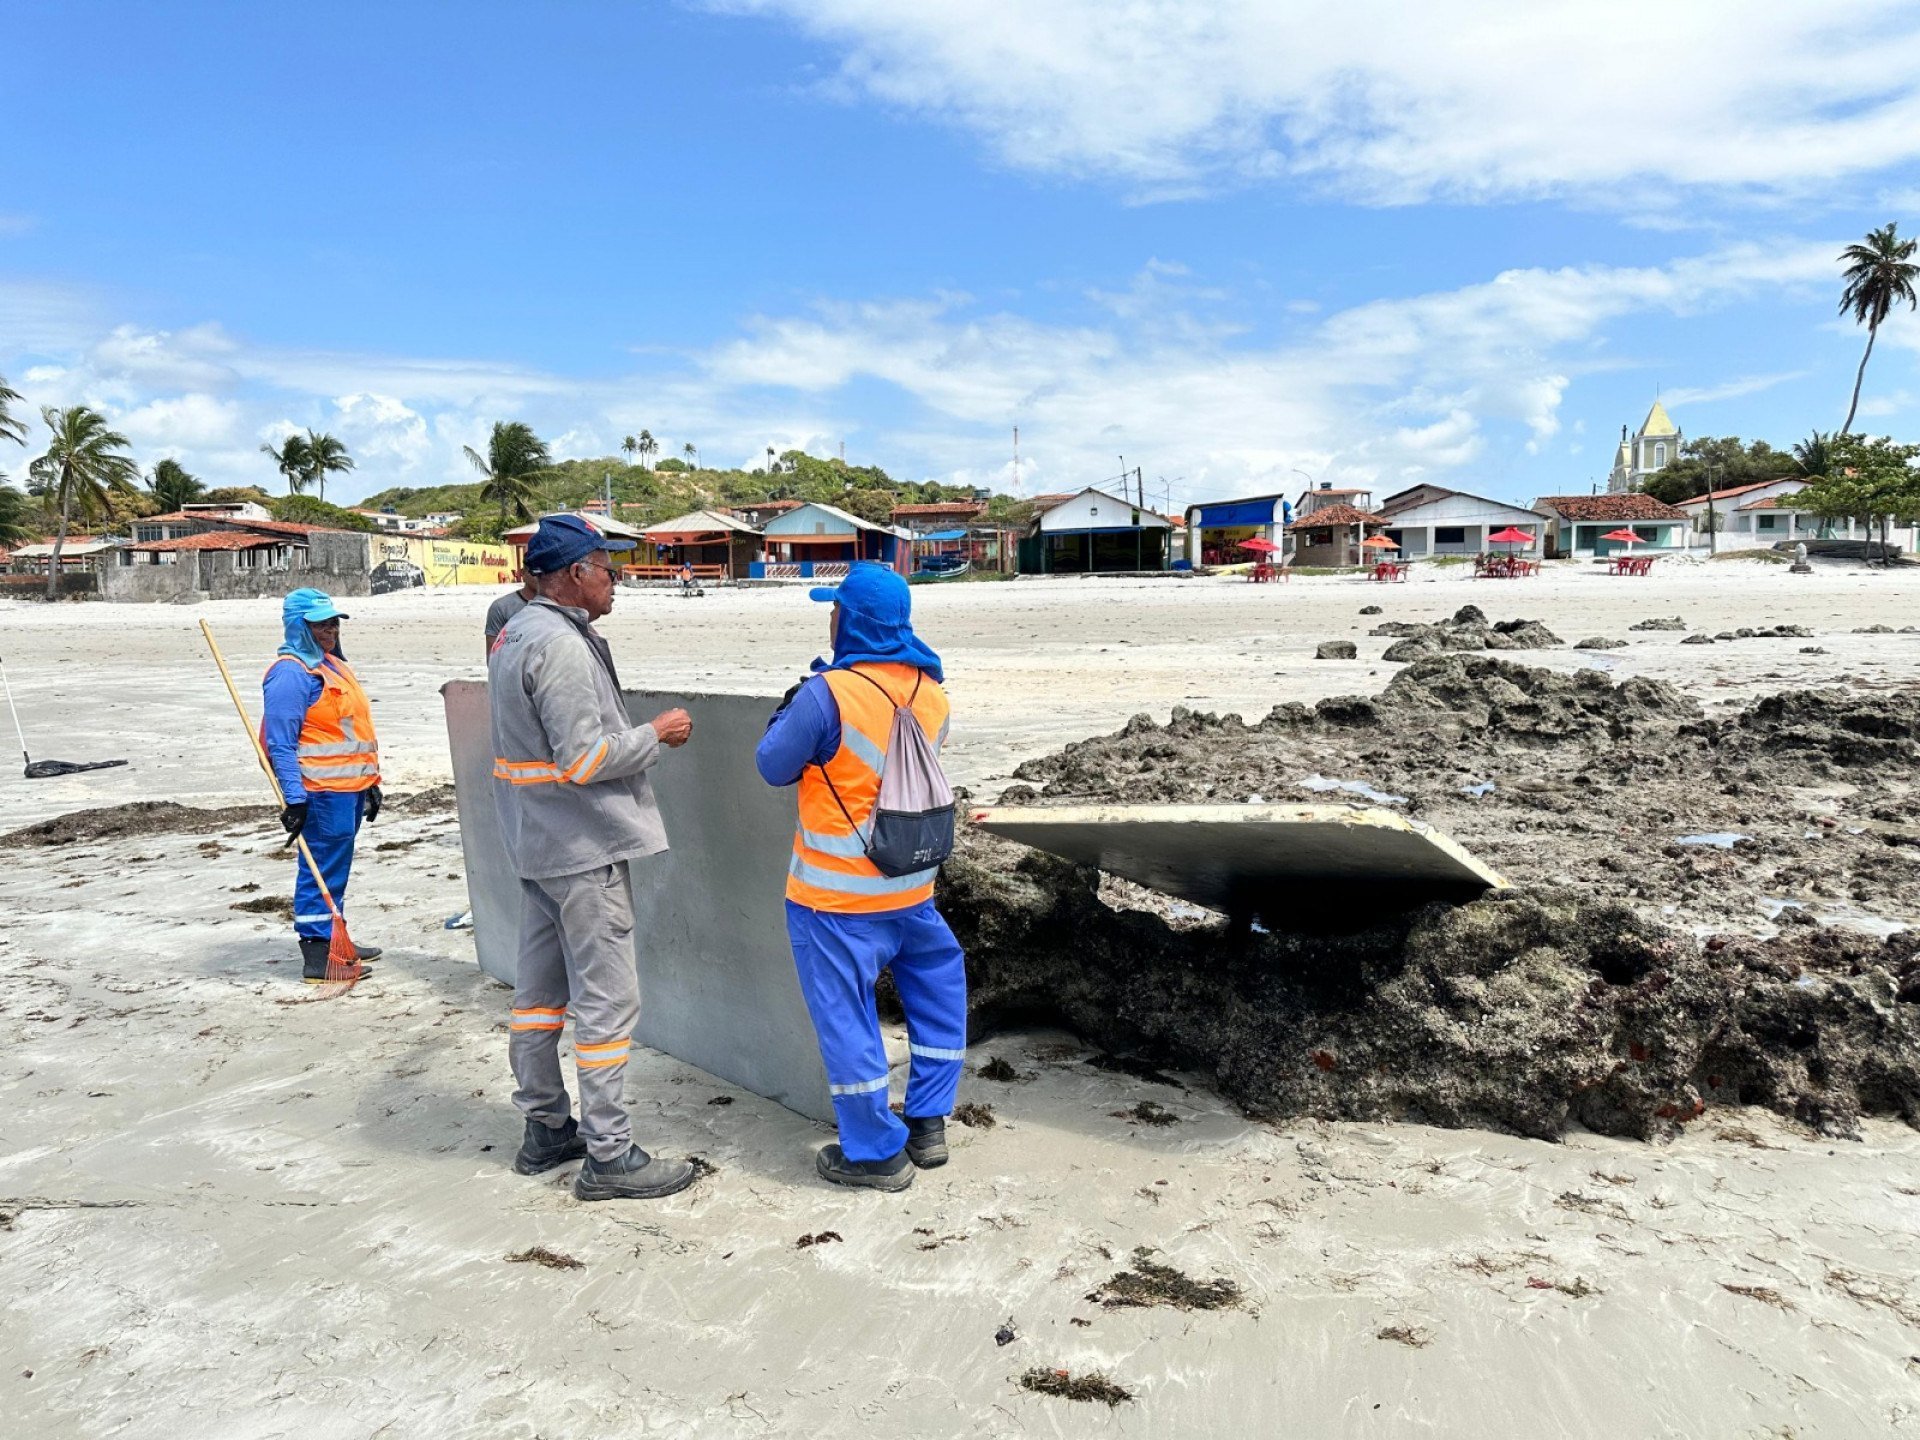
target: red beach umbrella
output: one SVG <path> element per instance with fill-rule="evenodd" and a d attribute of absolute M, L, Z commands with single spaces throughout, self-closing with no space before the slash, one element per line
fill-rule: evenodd
<path fill-rule="evenodd" d="M 1628 528 L 1622 527 L 1606 534 L 1600 538 L 1607 541 L 1625 544 L 1630 548 L 1643 540 L 1635 531 Z"/>
<path fill-rule="evenodd" d="M 1262 537 L 1256 537 L 1239 543 L 1238 548 L 1261 553 L 1275 552 L 1281 547 Z"/>
<path fill-rule="evenodd" d="M 1376 535 L 1366 539 L 1362 543 L 1362 548 L 1371 548 L 1393 550 L 1402 548 L 1383 535 Z"/>
<path fill-rule="evenodd" d="M 1512 545 L 1531 545 L 1534 538 L 1531 534 L 1516 527 L 1509 526 L 1488 536 L 1488 543 Z"/>

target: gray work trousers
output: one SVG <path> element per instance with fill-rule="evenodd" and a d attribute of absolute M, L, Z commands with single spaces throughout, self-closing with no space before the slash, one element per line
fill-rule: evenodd
<path fill-rule="evenodd" d="M 508 1055 L 517 1086 L 513 1103 L 528 1117 L 558 1130 L 572 1113 L 559 1057 L 562 1025 L 570 1010 L 574 1024 L 574 1048 L 581 1100 L 581 1135 L 595 1160 L 624 1157 L 631 1145 L 631 1123 L 624 1101 L 624 1077 L 632 1033 L 639 1015 L 639 994 L 632 935 L 634 918 L 626 861 L 586 873 L 523 882 L 523 914 Z"/>

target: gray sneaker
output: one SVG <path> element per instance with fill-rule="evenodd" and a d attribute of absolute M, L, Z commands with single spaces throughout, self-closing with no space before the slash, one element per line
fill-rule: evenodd
<path fill-rule="evenodd" d="M 602 1162 L 589 1155 L 576 1177 L 572 1191 L 576 1198 L 585 1201 L 664 1198 L 687 1188 L 695 1179 L 695 1170 L 688 1161 L 653 1158 L 635 1144 L 625 1156 Z"/>
<path fill-rule="evenodd" d="M 585 1158 L 587 1154 L 586 1144 L 578 1135 L 578 1122 L 570 1116 L 563 1126 L 556 1129 L 534 1119 L 527 1120 L 522 1144 L 515 1158 L 513 1167 L 517 1173 L 524 1175 L 539 1174 L 567 1162 Z"/>
<path fill-rule="evenodd" d="M 913 1165 L 921 1169 L 936 1168 L 947 1163 L 949 1158 L 944 1116 L 905 1118 L 909 1133 L 906 1145 L 906 1154 Z"/>
<path fill-rule="evenodd" d="M 885 1160 L 869 1161 L 854 1161 L 847 1159 L 839 1143 L 827 1144 L 817 1155 L 816 1167 L 819 1174 L 829 1182 L 850 1187 L 871 1188 L 889 1192 L 903 1191 L 913 1183 L 914 1169 L 905 1150 Z"/>

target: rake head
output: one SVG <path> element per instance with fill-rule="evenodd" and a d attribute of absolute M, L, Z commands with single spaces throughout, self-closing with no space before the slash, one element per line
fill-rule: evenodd
<path fill-rule="evenodd" d="M 315 998 L 321 999 L 332 998 L 346 994 L 361 978 L 363 970 L 357 950 L 349 936 L 344 917 L 336 911 L 333 918 L 324 980 Z"/>

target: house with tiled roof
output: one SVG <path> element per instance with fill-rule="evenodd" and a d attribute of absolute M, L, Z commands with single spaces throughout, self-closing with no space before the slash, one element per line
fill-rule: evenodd
<path fill-rule="evenodd" d="M 1762 503 L 1793 496 L 1809 484 L 1800 477 L 1781 477 L 1718 489 L 1677 503 L 1677 507 L 1689 515 L 1692 531 L 1704 537 L 1711 524 L 1718 535 L 1737 548 L 1788 538 L 1791 522 L 1787 515 L 1774 515 L 1771 504 Z M 1757 512 L 1765 511 L 1766 524 L 1756 524 Z"/>
<path fill-rule="evenodd" d="M 1656 399 L 1640 429 L 1630 437 L 1624 423 L 1607 486 L 1609 493 L 1622 493 L 1641 488 L 1647 479 L 1680 458 L 1684 437 L 1660 401 Z"/>
<path fill-rule="evenodd" d="M 1335 487 L 1328 483 L 1302 493 L 1295 503 L 1293 522 L 1286 527 L 1291 543 L 1288 558 L 1296 565 L 1325 566 L 1348 566 L 1361 564 L 1373 558 L 1363 546 L 1364 539 L 1385 529 L 1387 523 L 1371 509 L 1371 490 L 1359 487 Z"/>
<path fill-rule="evenodd" d="M 986 511 L 984 501 L 960 501 L 905 504 L 893 506 L 889 516 L 895 525 L 912 531 L 917 535 L 963 527 L 976 520 Z"/>
<path fill-rule="evenodd" d="M 121 547 L 101 572 L 101 596 L 110 601 L 161 601 L 199 593 L 216 599 L 283 595 L 302 586 L 313 586 L 340 597 L 371 594 L 374 562 L 370 534 L 272 518 L 261 506 L 245 502 L 233 505 L 195 505 L 133 521 L 133 543 Z"/>
<path fill-rule="evenodd" d="M 764 528 L 767 521 L 778 516 L 787 514 L 802 507 L 806 502 L 795 499 L 769 499 L 760 501 L 748 502 L 728 507 L 728 513 L 756 528 Z"/>
<path fill-rule="evenodd" d="M 1809 482 L 1795 481 L 1772 493 L 1760 492 L 1738 501 L 1730 515 L 1722 519 L 1721 547 L 1736 549 L 1820 541 L 1884 541 L 1911 554 L 1920 551 L 1920 527 L 1909 517 L 1822 517 L 1796 507 L 1796 498 Z"/>
<path fill-rule="evenodd" d="M 1410 560 L 1439 555 L 1477 555 L 1490 551 L 1509 552 L 1537 559 L 1546 529 L 1546 516 L 1535 510 L 1430 483 L 1422 483 L 1388 496 L 1379 506 L 1379 517 L 1386 522 L 1385 536 L 1395 544 L 1400 558 Z M 1512 529 L 1533 537 L 1524 547 L 1516 542 L 1491 545 L 1487 537 Z"/>
<path fill-rule="evenodd" d="M 1547 543 L 1549 556 L 1598 558 L 1627 547 L 1624 542 L 1608 541 L 1602 537 L 1614 531 L 1631 530 L 1638 536 L 1635 548 L 1672 549 L 1684 547 L 1691 528 L 1688 513 L 1642 492 L 1608 493 L 1538 497 L 1532 508 L 1547 517 Z"/>

